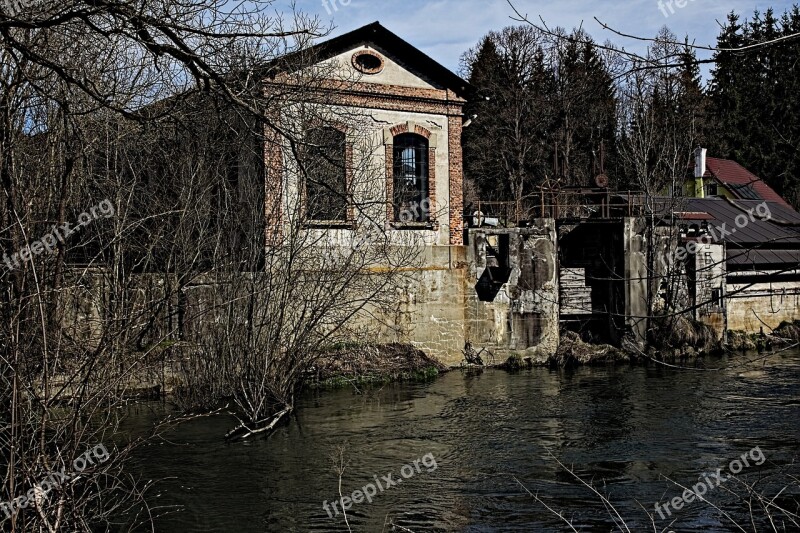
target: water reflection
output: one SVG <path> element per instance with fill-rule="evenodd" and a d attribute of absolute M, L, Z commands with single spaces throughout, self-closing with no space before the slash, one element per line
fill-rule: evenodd
<path fill-rule="evenodd" d="M 267 440 L 228 445 L 221 438 L 233 422 L 222 417 L 192 422 L 170 436 L 173 443 L 149 447 L 141 455 L 139 469 L 147 478 L 171 478 L 161 484 L 161 504 L 183 506 L 185 510 L 158 521 L 158 532 L 348 531 L 341 516 L 332 521 L 321 505 L 337 498 L 338 478 L 332 467 L 331 454 L 342 443 L 349 462 L 342 480 L 343 494 L 348 495 L 377 476 L 398 472 L 401 466 L 430 452 L 439 464 L 435 472 L 424 471 L 377 495 L 372 503 L 357 504 L 347 513 L 353 531 L 388 531 L 391 520 L 417 533 L 425 531 L 564 531 L 564 524 L 524 493 L 511 477 L 515 476 L 559 510 L 574 518 L 576 526 L 608 530 L 614 525 L 602 504 L 554 461 L 547 450 L 607 493 L 629 521 L 632 530 L 650 527 L 637 500 L 651 510 L 655 503 L 682 492 L 660 477 L 664 475 L 685 484 L 759 445 L 768 459 L 759 474 L 794 459 L 800 440 L 798 394 L 800 352 L 772 356 L 763 366 L 731 367 L 719 372 L 684 372 L 663 368 L 586 368 L 560 372 L 536 369 L 515 374 L 493 371 L 467 375 L 456 371 L 428 384 L 390 385 L 362 396 L 343 391 L 310 394 L 301 400 L 292 421 Z M 717 512 L 699 503 L 678 511 L 675 531 L 729 531 Z M 147 425 L 147 412 L 135 414 L 130 425 Z M 731 505 L 720 490 L 714 502 Z"/>

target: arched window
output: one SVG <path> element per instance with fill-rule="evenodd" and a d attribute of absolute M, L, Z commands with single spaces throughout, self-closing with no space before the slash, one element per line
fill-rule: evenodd
<path fill-rule="evenodd" d="M 347 215 L 346 137 L 344 132 L 332 127 L 319 127 L 307 131 L 305 138 L 306 145 L 303 168 L 305 176 L 305 205 L 306 219 L 314 221 L 345 221 Z"/>
<path fill-rule="evenodd" d="M 425 210 L 420 208 L 429 197 L 429 165 L 428 160 L 429 144 L 426 138 L 420 135 L 407 133 L 394 136 L 393 161 L 394 165 L 393 174 L 393 190 L 394 220 L 400 222 L 429 222 L 429 213 Z"/>

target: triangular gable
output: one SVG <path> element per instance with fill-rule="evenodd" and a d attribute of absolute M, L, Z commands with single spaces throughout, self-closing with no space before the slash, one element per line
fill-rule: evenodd
<path fill-rule="evenodd" d="M 291 65 L 293 58 L 298 57 L 306 59 L 313 57 L 316 63 L 335 61 L 344 66 L 349 64 L 350 59 L 356 51 L 372 49 L 384 57 L 386 61 L 383 73 L 373 76 L 362 76 L 361 82 L 397 85 L 425 88 L 448 89 L 464 99 L 475 91 L 470 84 L 420 50 L 382 26 L 378 21 L 324 42 L 303 51 L 285 57 L 278 61 L 282 65 Z M 405 77 L 401 71 L 406 71 Z"/>

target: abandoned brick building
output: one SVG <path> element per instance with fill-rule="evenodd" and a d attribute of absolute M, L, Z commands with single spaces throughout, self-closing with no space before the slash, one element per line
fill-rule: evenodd
<path fill-rule="evenodd" d="M 368 131 L 367 140 L 350 138 L 352 132 L 334 120 L 328 125 L 329 145 L 339 150 L 326 158 L 344 162 L 345 169 L 355 166 L 353 152 L 366 153 L 384 172 L 376 186 L 359 191 L 378 206 L 367 219 L 392 235 L 416 235 L 425 245 L 424 260 L 402 296 L 390 327 L 375 325 L 377 340 L 412 343 L 449 364 L 459 364 L 465 341 L 488 349 L 499 358 L 515 352 L 541 361 L 555 351 L 562 327 L 591 326 L 606 340 L 619 344 L 626 334 L 637 342 L 646 339 L 642 317 L 653 312 L 654 300 L 673 297 L 655 279 L 665 274 L 652 263 L 673 264 L 675 252 L 693 240 L 692 253 L 680 259 L 688 315 L 713 326 L 720 336 L 727 329 L 758 331 L 762 326 L 775 327 L 783 320 L 800 319 L 800 216 L 767 186 L 732 162 L 710 159 L 695 180 L 687 180 L 688 197 L 699 182 L 700 198 L 684 198 L 678 210 L 674 202 L 655 233 L 649 233 L 634 200 L 601 188 L 587 191 L 577 203 L 598 204 L 600 208 L 557 213 L 544 209 L 521 225 L 464 211 L 461 134 L 466 123 L 462 107 L 473 94 L 469 84 L 376 22 L 313 48 L 319 63 L 340 78 L 350 80 L 344 89 L 332 81 L 325 89 L 337 92 L 335 107 L 353 111 Z M 301 196 L 284 148 L 275 142 L 267 148 L 267 219 L 273 230 L 285 222 L 286 212 Z M 313 222 L 308 230 L 329 233 L 333 242 L 352 243 L 352 233 L 365 219 L 344 203 L 338 207 L 304 211 Z M 773 217 L 752 218 L 738 235 L 702 239 L 709 225 L 736 224 L 736 216 L 755 209 L 756 201 L 766 202 Z M 350 169 L 338 178 L 344 192 L 354 172 Z"/>
<path fill-rule="evenodd" d="M 712 326 L 720 338 L 729 328 L 757 332 L 800 317 L 800 215 L 757 178 L 734 163 L 698 156 L 698 169 L 680 194 L 645 202 L 631 194 L 616 193 L 599 182 L 589 189 L 546 191 L 525 216 L 510 217 L 486 207 L 464 207 L 462 130 L 470 124 L 463 107 L 475 93 L 467 82 L 376 22 L 303 51 L 303 67 L 276 69 L 265 80 L 266 91 L 292 95 L 291 86 L 303 85 L 298 98 L 287 98 L 286 108 L 273 109 L 276 122 L 306 139 L 307 152 L 270 129 L 252 151 L 257 164 L 241 165 L 232 183 L 248 183 L 257 194 L 238 194 L 251 213 L 242 215 L 258 222 L 250 234 L 235 233 L 226 246 L 268 250 L 291 225 L 332 248 L 370 246 L 372 229 L 394 247 L 419 249 L 418 259 L 404 267 L 408 280 L 399 288 L 391 311 L 379 317 L 372 312 L 353 318 L 368 331 L 370 342 L 413 344 L 446 364 L 459 365 L 466 341 L 500 360 L 514 353 L 542 363 L 555 353 L 563 328 L 587 332 L 595 339 L 620 345 L 625 340 L 640 344 L 648 338 L 647 320 L 654 313 L 677 311 Z M 103 305 L 78 296 L 71 322 L 86 330 Z M 179 321 L 189 314 L 181 306 L 203 307 L 202 291 L 189 287 L 194 302 L 175 302 Z M 737 227 L 734 233 L 714 231 L 721 226 Z M 657 212 L 643 212 L 643 205 L 656 205 Z"/>

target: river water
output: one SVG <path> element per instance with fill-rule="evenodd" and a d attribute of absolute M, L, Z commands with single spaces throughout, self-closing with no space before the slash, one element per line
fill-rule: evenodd
<path fill-rule="evenodd" d="M 345 460 L 341 494 L 348 496 L 372 482 L 376 496 L 351 507 L 347 514 L 352 531 L 392 531 L 391 522 L 412 531 L 569 531 L 568 527 L 543 504 L 569 518 L 578 531 L 612 531 L 614 519 L 599 497 L 567 471 L 567 467 L 609 499 L 632 531 L 654 531 L 646 512 L 654 514 L 658 531 L 739 531 L 707 502 L 691 501 L 662 519 L 653 508 L 684 493 L 672 481 L 688 486 L 707 479 L 712 486 L 705 498 L 752 532 L 746 507 L 729 493 L 758 480 L 757 491 L 773 496 L 786 483 L 783 477 L 766 477 L 787 470 L 799 474 L 791 464 L 800 450 L 800 352 L 794 350 L 744 365 L 756 355 L 706 360 L 706 367 L 722 367 L 721 371 L 694 371 L 623 366 L 556 371 L 537 369 L 515 373 L 493 370 L 476 373 L 453 371 L 430 383 L 396 384 L 361 394 L 348 390 L 309 393 L 298 402 L 295 416 L 269 438 L 227 445 L 221 437 L 236 424 L 227 417 L 202 419 L 183 425 L 169 435 L 169 442 L 147 447 L 139 455 L 137 469 L 146 479 L 159 478 L 157 506 L 182 507 L 156 521 L 156 532 L 237 532 L 348 531 L 342 515 L 336 516 L 329 503 L 338 499 L 339 476 L 334 469 L 334 456 Z M 717 486 L 715 478 L 701 477 L 721 467 L 724 475 L 742 453 L 750 453 L 740 475 Z M 796 483 L 775 500 L 777 506 L 797 505 L 800 491 Z M 144 410 L 132 416 L 131 425 L 145 424 L 149 416 Z M 765 524 L 766 512 L 755 510 L 756 525 Z M 799 530 L 776 517 L 779 530 Z M 515 478 L 542 500 L 542 504 L 525 492 Z M 384 488 L 388 473 L 397 484 Z M 326 500 L 333 519 L 322 507 Z"/>

